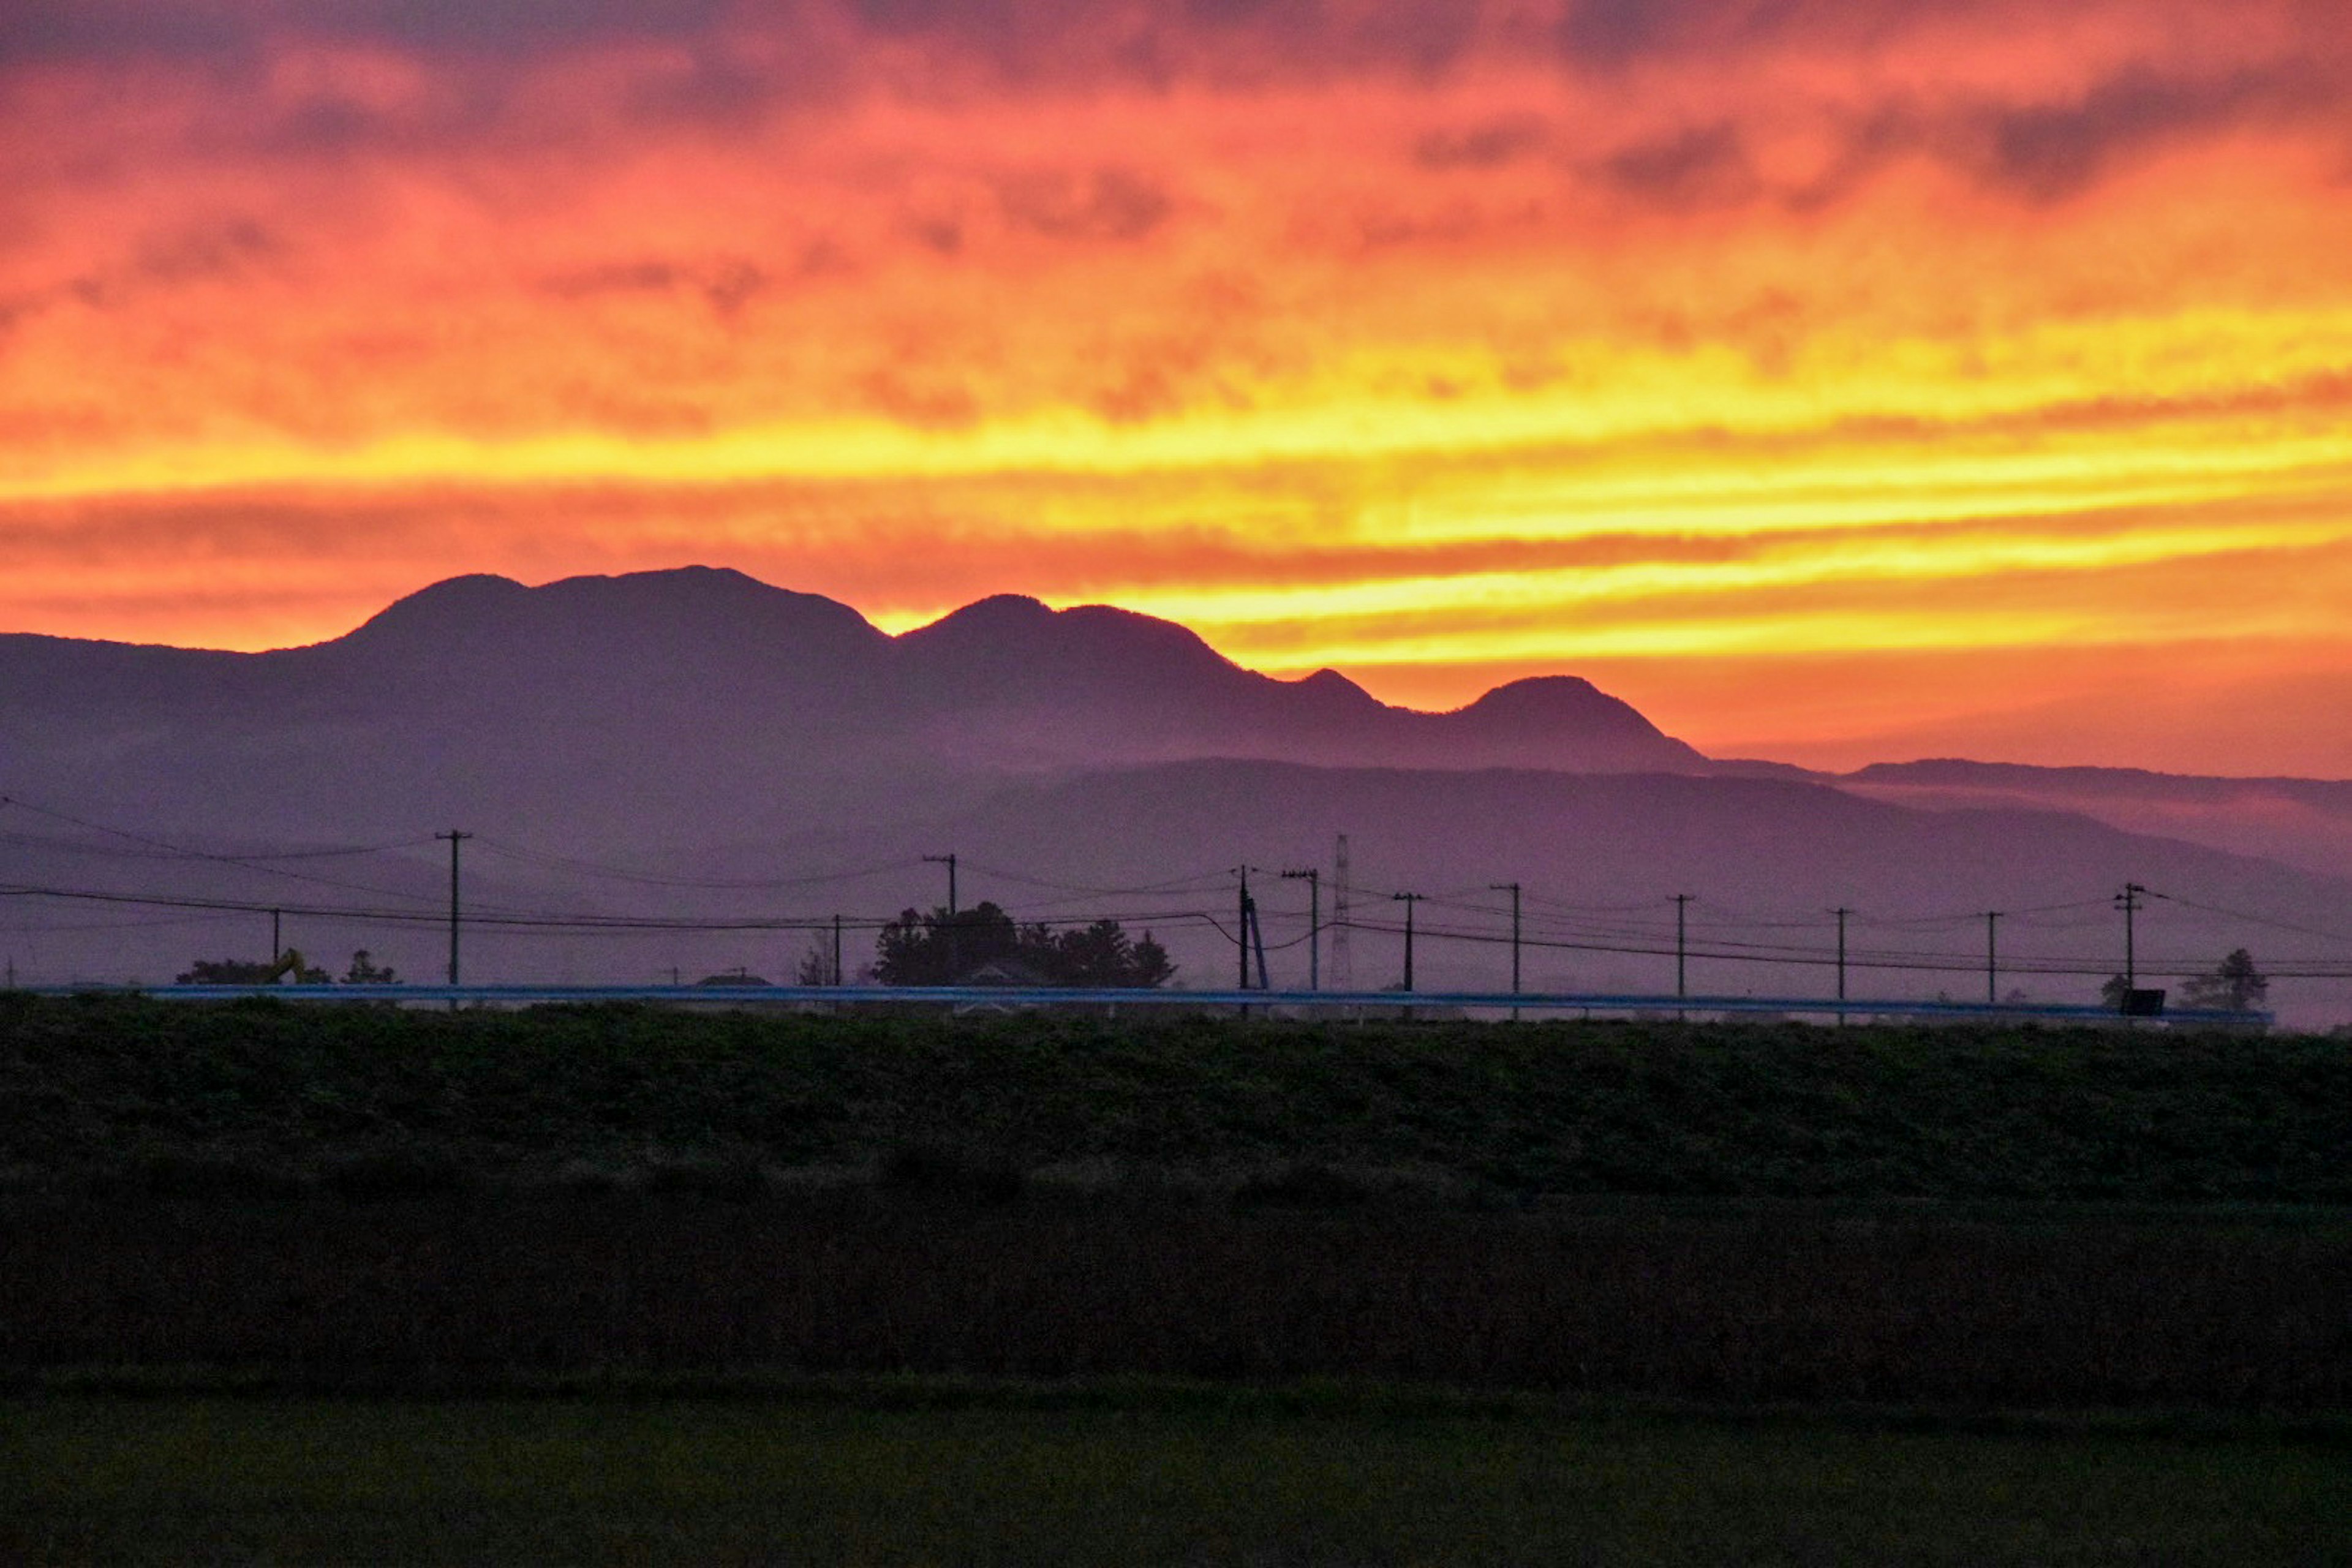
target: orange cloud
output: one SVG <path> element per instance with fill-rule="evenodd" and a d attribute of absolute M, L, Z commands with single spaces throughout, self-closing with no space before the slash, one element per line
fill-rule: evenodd
<path fill-rule="evenodd" d="M 2352 44 L 2311 0 L 1761 4 L 1749 0 L 1564 0 L 1435 8 L 1402 0 L 1086 5 L 1074 0 L 864 0 L 772 12 L 710 0 L 581 5 L 34 2 L 1 27 L 0 205 L 0 627 L 254 646 L 331 636 L 425 580 L 480 569 L 531 579 L 709 559 L 849 600 L 894 628 L 1003 588 L 1181 616 L 1240 658 L 1286 669 L 1344 662 L 1402 694 L 1456 700 L 1496 669 L 1622 670 L 1689 710 L 1667 726 L 1726 735 L 1705 692 L 1774 689 L 1787 721 L 1744 730 L 1795 748 L 1862 730 L 1809 680 L 1950 681 L 1919 708 L 1967 719 L 1958 658 L 2060 648 L 2117 679 L 2151 647 L 2262 647 L 2283 675 L 2336 645 L 2329 609 L 2352 584 Z"/>

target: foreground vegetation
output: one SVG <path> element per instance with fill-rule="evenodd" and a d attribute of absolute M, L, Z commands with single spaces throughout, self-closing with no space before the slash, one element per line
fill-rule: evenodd
<path fill-rule="evenodd" d="M 2193 1435 L 2098 1426 L 1955 1431 L 1810 1418 L 1746 1422 L 1520 1407 L 1403 1410 L 1340 1398 L 1136 1393 L 1054 1407 L 1024 1398 L 929 1401 L 905 1387 L 832 1401 L 574 1403 L 561 1400 L 362 1403 L 172 1397 L 129 1402 L 53 1396 L 0 1401 L 0 1555 L 17 1562 L 728 1562 L 1200 1564 L 1874 1563 L 1938 1564 L 2340 1562 L 2352 1476 L 2333 1447 L 2252 1433 Z"/>
<path fill-rule="evenodd" d="M 412 1395 L 644 1379 L 908 1374 L 1063 1381 L 1141 1375 L 1254 1384 L 1329 1376 L 1589 1396 L 1997 1406 L 2352 1411 L 2352 1346 L 2341 1301 L 2352 1258 L 2352 1068 L 2329 1042 L 2151 1032 L 1310 1025 L 1018 1016 L 988 1022 L 564 1009 L 489 1014 L 0 998 L 0 1381 L 32 1389 L 110 1368 L 128 1375 L 237 1376 L 278 1392 Z"/>
<path fill-rule="evenodd" d="M 0 1174 L 25 1185 L 89 1178 L 175 1191 L 373 1184 L 642 1178 L 719 1172 L 739 1184 L 931 1149 L 1022 1175 L 1086 1169 L 1232 1182 L 1297 1164 L 1384 1173 L 1513 1197 L 1562 1194 L 2352 1204 L 2352 1053 L 2335 1041 L 2155 1031 L 1584 1024 L 1361 1026 L 1024 1015 L 971 1024 L 921 1016 L 806 1016 L 580 1007 L 493 1013 L 0 997 Z"/>
<path fill-rule="evenodd" d="M 1068 1409 L 971 1400 L 950 1404 L 492 1401 L 401 1405 L 207 1399 L 52 1399 L 0 1403 L 0 1557 L 33 1561 L 800 1561 L 814 1563 L 2311 1563 L 2341 1560 L 2352 1479 L 2339 1450 L 2243 1433 L 2191 1436 L 2111 1428 L 1953 1432 L 1815 1420 L 1736 1422 L 1530 1411 L 1395 1413 L 1333 1401 L 1118 1399 Z"/>

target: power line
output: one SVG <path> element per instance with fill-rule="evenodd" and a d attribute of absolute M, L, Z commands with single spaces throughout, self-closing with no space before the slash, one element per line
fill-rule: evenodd
<path fill-rule="evenodd" d="M 463 914 L 466 926 L 577 932 L 629 931 L 708 932 L 831 930 L 835 915 L 711 917 L 488 912 L 469 904 Z M 446 911 L 271 902 L 220 898 L 133 893 L 43 885 L 0 886 L 0 896 L 255 914 L 281 910 L 288 915 L 312 919 L 423 925 L 445 924 Z M 1076 928 L 1108 918 L 1125 923 L 1216 923 L 1207 911 L 1186 909 L 1152 909 L 1022 923 Z M 898 916 L 843 917 L 844 929 L 877 931 L 898 922 Z"/>
<path fill-rule="evenodd" d="M 2298 934 L 2311 936 L 2329 941 L 2352 944 L 2352 938 L 2340 933 L 2200 902 L 2182 895 L 2162 895 L 2184 907 Z"/>
<path fill-rule="evenodd" d="M 1152 883 L 1131 886 L 1097 887 L 1055 880 L 982 865 L 967 859 L 961 862 L 966 868 L 977 871 L 994 879 L 1086 896 L 1121 896 L 1217 887 L 1233 874 L 1231 868 L 1223 868 Z"/>
<path fill-rule="evenodd" d="M 194 859 L 215 861 L 256 869 L 278 861 L 343 858 L 382 854 L 421 847 L 421 841 L 376 846 L 298 850 L 278 850 L 247 854 L 205 854 L 174 849 L 93 843 L 85 839 L 55 835 L 26 832 L 0 832 L 0 842 L 37 848 L 60 851 L 76 857 L 155 862 L 165 862 Z"/>
<path fill-rule="evenodd" d="M 718 890 L 762 890 L 856 880 L 906 869 L 920 863 L 910 858 L 850 869 L 770 879 L 704 879 L 635 871 L 605 864 L 529 849 L 490 838 L 477 838 L 478 846 L 507 858 L 538 865 L 582 871 L 593 876 L 639 884 Z"/>
<path fill-rule="evenodd" d="M 500 912 L 467 910 L 468 925 L 509 935 L 623 936 L 636 933 L 714 934 L 830 931 L 833 915 L 707 917 Z M 268 913 L 275 909 L 305 920 L 423 926 L 442 923 L 446 915 L 428 910 L 123 892 L 46 885 L 0 887 L 0 897 L 178 910 L 215 917 Z M 1835 965 L 1835 956 L 1812 950 L 1699 940 L 1685 942 L 1683 956 L 1713 962 L 1826 968 Z M 1850 950 L 1851 968 L 1928 973 L 1982 973 L 1981 956 L 1924 950 Z M 2078 977 L 2112 973 L 2112 961 L 2074 955 L 2020 956 L 2004 963 L 2006 972 L 2019 976 Z M 1666 942 L 1563 939 L 1522 933 L 1523 945 L 1540 950 L 1662 957 L 1675 954 Z M 1206 927 L 1237 945 L 1243 940 L 1205 910 L 1158 908 L 1094 915 L 1124 922 Z M 2276 978 L 2352 979 L 2352 962 L 2292 959 L 2268 967 Z M 1511 939 L 1494 931 L 1416 925 L 1416 935 L 1434 940 L 1500 946 Z M 2166 958 L 2141 964 L 2147 973 L 2185 978 L 2205 972 L 2202 960 Z M 1350 919 L 1344 927 L 1327 920 L 1322 930 L 1352 929 L 1402 936 L 1403 923 Z M 844 917 L 845 931 L 878 931 L 895 922 L 890 917 Z M 1087 920 L 1056 920 L 1028 922 L 1060 927 L 1082 926 Z M 1281 951 L 1309 940 L 1304 933 L 1268 951 Z"/>
<path fill-rule="evenodd" d="M 1850 951 L 1847 963 L 1853 969 L 1982 973 L 1981 955 L 1892 950 Z M 1693 940 L 1685 948 L 1687 958 L 1751 964 L 1833 968 L 1837 962 L 1833 951 L 1793 949 L 1756 950 Z M 2053 976 L 2103 976 L 2113 973 L 2113 960 L 2067 956 L 2012 959 L 2004 965 L 2009 973 Z M 1668 942 L 1643 944 L 1528 937 L 1524 946 L 1552 951 L 1597 952 L 1630 956 L 1673 957 L 1677 950 Z M 1476 944 L 1505 945 L 1511 940 L 1505 933 L 1423 925 L 1416 931 L 1423 938 Z M 2352 961 L 2314 968 L 2272 967 L 2265 972 L 2279 977 L 2352 978 Z M 2142 963 L 2141 969 L 2170 977 L 2189 977 L 2204 972 L 2201 959 L 2175 958 Z M 1402 935 L 1402 923 L 1351 919 L 1349 928 L 1386 935 Z"/>
<path fill-rule="evenodd" d="M 351 891 L 398 899 L 431 897 L 287 869 L 264 863 L 265 858 L 229 856 L 191 849 L 126 830 L 88 821 L 14 797 L 0 796 L 0 805 L 13 805 L 94 831 L 120 837 L 176 857 L 233 866 L 268 875 Z M 430 840 L 419 840 L 387 847 L 416 847 Z"/>
<path fill-rule="evenodd" d="M 1828 911 L 1837 924 L 1834 953 L 1800 937 L 1827 931 L 1822 913 L 1795 914 L 1676 898 L 1671 933 L 1655 904 L 1582 904 L 1504 882 L 1415 898 L 1412 902 L 1488 921 L 1504 911 L 1478 892 L 1512 892 L 1513 934 L 1421 921 L 1410 905 L 1402 927 L 1339 914 L 1326 921 L 1311 902 L 1304 932 L 1265 947 L 1274 952 L 1306 944 L 1318 961 L 1328 932 L 1335 971 L 1352 929 L 1468 943 L 1513 942 L 1516 988 L 1518 949 L 1676 958 L 1677 994 L 1686 994 L 1688 961 L 1939 973 L 1978 971 L 1994 996 L 2001 975 L 2058 977 L 2112 974 L 2110 957 L 2035 951 L 2017 935 L 2111 929 L 2112 908 L 2126 913 L 2126 974 L 2197 976 L 2210 969 L 2201 959 L 2140 959 L 2134 923 L 2139 899 L 2164 899 L 2188 911 L 2332 943 L 2352 943 L 2352 937 L 2312 924 L 2128 885 L 2120 897 L 2064 900 L 2006 910 L 1862 918 L 1849 908 Z M 42 882 L 0 889 L 1 895 L 185 911 L 173 919 L 98 923 L 19 922 L 12 930 L 90 931 L 192 924 L 277 910 L 309 920 L 407 925 L 436 923 L 443 917 L 422 908 L 434 895 L 309 873 L 279 863 L 393 854 L 420 847 L 430 840 L 234 853 L 204 849 L 3 795 L 0 804 L 121 844 L 96 843 L 31 832 L 0 833 L 0 841 L 69 854 L 137 860 L 205 862 L 390 902 L 289 902 L 280 898 L 178 897 Z M 1061 928 L 1103 921 L 1214 930 L 1225 942 L 1257 946 L 1258 910 L 1235 933 L 1202 908 L 1148 907 L 1105 912 L 1098 901 L 1204 892 L 1232 872 L 1203 871 L 1131 886 L 1099 885 L 964 863 L 1005 883 L 1066 895 L 1032 905 L 1020 923 Z M 467 903 L 463 922 L 506 936 L 759 933 L 830 929 L 833 916 L 721 913 L 698 916 Z M 901 872 L 935 856 L 774 878 L 695 877 L 640 870 L 490 839 L 478 847 L 524 863 L 656 888 L 762 892 L 823 886 Z M 1848 942 L 1848 921 L 1864 930 L 1923 932 L 1985 921 L 1983 951 Z M 2266 966 L 2275 978 L 2352 979 L 2352 961 L 2301 953 Z M 890 921 L 845 918 L 845 931 L 880 931 Z"/>
<path fill-rule="evenodd" d="M 13 921 L 0 925 L 0 931 L 26 934 L 80 933 L 223 925 L 241 919 L 250 911 L 238 910 L 210 913 L 200 912 L 148 919 L 109 921 L 58 922 Z"/>
<path fill-rule="evenodd" d="M 84 819 L 16 796 L 0 795 L 0 806 L 13 806 L 91 831 L 128 839 L 157 852 L 158 858 L 194 858 L 239 864 L 268 860 L 353 857 L 421 847 L 431 840 L 421 837 L 372 846 L 352 846 L 297 850 L 276 850 L 241 854 L 194 849 L 125 829 Z M 69 845 L 72 841 L 51 841 Z"/>

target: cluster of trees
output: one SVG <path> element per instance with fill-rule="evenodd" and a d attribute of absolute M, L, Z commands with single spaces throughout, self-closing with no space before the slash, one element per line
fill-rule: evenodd
<path fill-rule="evenodd" d="M 2228 954 L 2213 972 L 2185 981 L 2182 996 L 2186 1005 L 2196 1007 L 2225 1007 L 2239 1010 L 2261 1008 L 2267 1000 L 2269 981 L 2256 966 L 2247 949 L 2240 948 Z"/>
<path fill-rule="evenodd" d="M 189 970 L 175 976 L 174 984 L 257 984 L 275 983 L 281 978 L 297 984 L 328 984 L 331 980 L 327 969 L 306 963 L 299 952 L 291 952 L 275 963 L 229 960 L 193 962 Z M 396 983 L 397 976 L 393 967 L 375 965 L 368 950 L 354 951 L 350 967 L 339 983 L 350 984 L 388 984 Z"/>
<path fill-rule="evenodd" d="M 2270 981 L 2260 971 L 2247 949 L 2240 948 L 2226 955 L 2213 971 L 2183 981 L 2180 1000 L 2183 1005 L 2197 1008 L 2223 1008 L 2244 1011 L 2262 1008 L 2266 1002 Z M 2115 975 L 2103 985 L 2101 994 L 2107 1005 L 2122 1009 L 2127 987 L 2124 975 Z"/>
<path fill-rule="evenodd" d="M 1166 952 L 1149 933 L 1132 940 L 1117 921 L 1107 919 L 1057 932 L 1042 923 L 1021 925 L 993 902 L 985 902 L 951 915 L 942 908 L 921 913 L 910 908 L 883 928 L 877 939 L 873 977 L 890 985 L 941 985 L 971 983 L 976 978 L 1019 984 L 1075 987 L 1147 988 L 1163 985 L 1176 972 Z"/>

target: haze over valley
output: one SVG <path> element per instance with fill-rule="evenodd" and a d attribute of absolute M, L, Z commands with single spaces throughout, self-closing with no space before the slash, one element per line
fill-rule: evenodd
<path fill-rule="evenodd" d="M 1571 675 L 1519 680 L 1444 714 L 1383 705 L 1335 671 L 1280 681 L 1241 668 L 1181 626 L 1115 609 L 995 596 L 893 637 L 847 606 L 720 569 L 689 568 L 526 586 L 499 577 L 457 578 L 402 599 L 346 636 L 311 647 L 247 655 L 18 636 L 0 637 L 0 787 L 9 887 L 293 907 L 295 939 L 332 961 L 362 946 L 417 979 L 440 973 L 448 828 L 467 830 L 468 978 L 641 981 L 736 970 L 790 980 L 838 912 L 852 970 L 871 954 L 871 921 L 946 901 L 939 854 L 960 856 L 961 903 L 993 900 L 1024 921 L 1114 917 L 1168 943 L 1189 986 L 1233 980 L 1234 867 L 1254 865 L 1277 984 L 1306 979 L 1307 889 L 1276 872 L 1318 868 L 1329 920 L 1337 837 L 1351 841 L 1350 977 L 1366 989 L 1397 982 L 1401 891 L 1422 892 L 1420 985 L 1486 989 L 1508 984 L 1507 882 L 1522 883 L 1530 989 L 1671 991 L 1673 894 L 1685 892 L 1695 993 L 1825 994 L 1835 908 L 1849 908 L 1855 994 L 1981 999 L 1987 910 L 2002 911 L 2000 994 L 2088 1002 L 2122 956 L 2112 893 L 2135 880 L 2165 896 L 2141 918 L 2145 973 L 2193 973 L 2242 945 L 2282 972 L 2273 1001 L 2302 1023 L 2352 1009 L 2338 983 L 2293 972 L 2329 966 L 2337 911 L 2352 906 L 2352 784 L 1896 761 L 1843 775 L 1703 754 Z M 47 979 L 164 979 L 193 958 L 259 952 L 260 916 L 19 897 L 6 939 L 20 972 Z M 562 916 L 752 927 L 805 920 L 813 929 L 562 931 Z"/>

